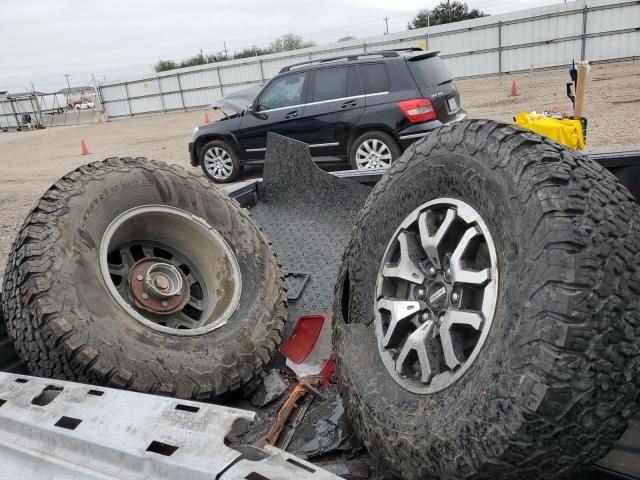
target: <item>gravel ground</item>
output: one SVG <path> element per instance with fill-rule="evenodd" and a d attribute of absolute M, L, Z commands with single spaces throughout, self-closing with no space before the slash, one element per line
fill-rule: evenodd
<path fill-rule="evenodd" d="M 193 127 L 203 122 L 203 111 L 196 111 L 126 119 L 100 124 L 59 127 L 36 131 L 0 133 L 0 206 L 0 272 L 4 263 L 12 242 L 26 214 L 42 193 L 59 177 L 82 164 L 112 156 L 144 156 L 189 167 L 187 146 Z M 627 148 L 640 148 L 640 141 L 637 134 L 640 121 L 640 61 L 597 65 L 593 67 L 587 90 L 586 115 L 589 120 L 587 149 L 596 150 Z M 542 111 L 557 108 L 567 109 L 569 105 L 564 93 L 568 75 L 565 69 L 458 81 L 462 104 L 471 118 L 486 118 L 509 122 L 518 111 Z M 91 153 L 87 156 L 80 156 L 80 140 L 85 139 Z M 519 92 L 518 97 L 508 97 L 512 80 L 516 81 Z M 250 168 L 245 178 L 260 176 L 260 168 Z M 217 117 L 209 113 L 212 120 Z"/>
<path fill-rule="evenodd" d="M 615 149 L 640 147 L 638 128 L 640 121 L 640 60 L 616 63 L 598 64 L 593 66 L 587 84 L 584 116 L 588 118 L 587 146 L 586 151 L 611 150 Z M 487 118 L 511 123 L 515 115 L 521 111 L 535 111 L 539 113 L 553 109 L 570 112 L 571 107 L 566 95 L 566 84 L 569 80 L 568 70 L 563 69 L 494 77 L 458 81 L 462 104 L 472 118 Z M 514 79 L 520 94 L 516 97 L 507 97 Z"/>

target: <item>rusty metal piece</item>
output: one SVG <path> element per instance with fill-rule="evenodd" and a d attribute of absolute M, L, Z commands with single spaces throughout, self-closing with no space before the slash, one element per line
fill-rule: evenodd
<path fill-rule="evenodd" d="M 159 289 L 163 290 L 167 290 L 169 287 L 169 282 L 165 277 L 161 277 L 159 276 L 153 279 L 154 286 L 155 286 Z"/>
<path fill-rule="evenodd" d="M 164 315 L 168 315 L 181 310 L 186 305 L 189 300 L 189 291 L 185 286 L 187 283 L 180 272 L 182 278 L 181 289 L 177 294 L 166 296 L 162 295 L 162 291 L 166 291 L 171 288 L 170 281 L 161 275 L 156 275 L 149 278 L 148 274 L 149 270 L 156 265 L 166 263 L 163 259 L 151 257 L 141 259 L 132 267 L 128 276 L 128 282 L 134 305 L 138 308 L 155 314 Z M 150 290 L 149 285 L 150 281 L 154 288 Z"/>
<path fill-rule="evenodd" d="M 158 263 L 153 263 L 147 270 L 145 278 L 145 290 L 151 295 L 158 298 L 165 299 L 180 294 L 185 283 L 181 272 L 173 265 L 163 262 Z"/>
<path fill-rule="evenodd" d="M 310 394 L 310 388 L 315 390 L 319 382 L 318 377 L 306 377 L 299 382 L 294 388 L 277 413 L 275 421 L 265 434 L 259 441 L 257 445 L 260 448 L 264 448 L 265 445 L 275 445 L 283 429 L 286 422 L 296 407 L 298 403 L 305 395 Z"/>
<path fill-rule="evenodd" d="M 297 412 L 291 423 L 291 425 L 289 429 L 282 440 L 278 444 L 278 448 L 286 451 L 298 428 L 301 424 L 307 411 L 314 399 L 314 395 L 305 395 L 300 406 L 298 407 Z"/>

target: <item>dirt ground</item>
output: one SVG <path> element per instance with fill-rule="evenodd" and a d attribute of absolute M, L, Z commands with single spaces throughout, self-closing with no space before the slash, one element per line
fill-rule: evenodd
<path fill-rule="evenodd" d="M 203 121 L 203 111 L 129 118 L 106 123 L 49 128 L 37 131 L 0 133 L 0 266 L 1 272 L 12 242 L 26 214 L 42 193 L 59 177 L 82 164 L 112 156 L 144 156 L 192 168 L 188 162 L 187 144 L 191 136 L 192 129 Z M 640 121 L 640 61 L 594 65 L 587 89 L 586 115 L 589 120 L 587 144 L 589 150 L 603 150 L 627 148 L 640 148 L 637 125 Z M 569 73 L 564 69 L 496 77 L 463 80 L 458 82 L 462 104 L 471 118 L 486 118 L 509 122 L 518 111 L 542 111 L 557 108 L 568 110 L 570 106 L 564 94 Z M 80 142 L 84 138 L 91 153 L 86 156 L 80 156 Z M 512 81 L 516 81 L 519 93 L 518 97 L 508 97 Z M 260 175 L 260 169 L 254 167 L 248 171 L 248 177 Z M 217 117 L 209 112 L 212 121 Z"/>

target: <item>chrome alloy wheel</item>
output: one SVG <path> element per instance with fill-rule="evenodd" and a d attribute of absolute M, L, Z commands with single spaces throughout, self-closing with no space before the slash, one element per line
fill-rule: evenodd
<path fill-rule="evenodd" d="M 392 162 L 392 158 L 390 149 L 383 141 L 373 138 L 364 141 L 358 148 L 356 152 L 356 164 L 359 169 L 388 168 Z"/>
<path fill-rule="evenodd" d="M 489 333 L 495 312 L 498 289 L 498 270 L 496 250 L 490 232 L 478 212 L 466 203 L 456 199 L 441 198 L 422 205 L 406 217 L 394 234 L 386 249 L 377 277 L 374 316 L 375 329 L 380 354 L 387 370 L 397 383 L 409 391 L 420 394 L 430 394 L 443 390 L 458 381 L 477 358 Z"/>
<path fill-rule="evenodd" d="M 101 273 L 107 288 L 117 303 L 137 321 L 157 331 L 184 336 L 200 335 L 220 327 L 226 323 L 238 306 L 242 288 L 240 268 L 235 255 L 223 237 L 203 219 L 178 208 L 160 205 L 144 205 L 125 211 L 109 224 L 101 241 L 99 255 Z"/>
<path fill-rule="evenodd" d="M 224 180 L 231 176 L 233 169 L 233 162 L 231 157 L 227 150 L 218 146 L 214 146 L 205 152 L 203 159 L 206 170 L 216 179 L 220 180 Z"/>

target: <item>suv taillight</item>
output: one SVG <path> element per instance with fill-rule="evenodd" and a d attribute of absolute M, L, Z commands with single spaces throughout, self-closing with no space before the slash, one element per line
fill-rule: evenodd
<path fill-rule="evenodd" d="M 415 123 L 424 122 L 430 120 L 436 119 L 436 113 L 432 103 L 429 99 L 421 98 L 417 99 L 404 100 L 397 103 L 399 107 L 410 122 Z"/>

